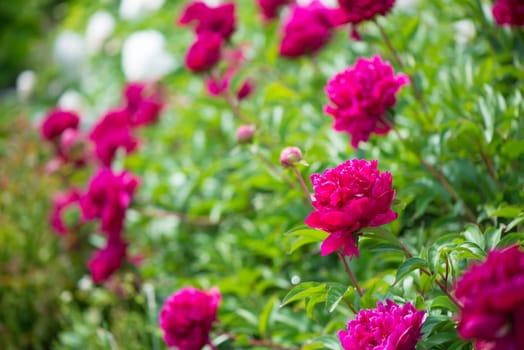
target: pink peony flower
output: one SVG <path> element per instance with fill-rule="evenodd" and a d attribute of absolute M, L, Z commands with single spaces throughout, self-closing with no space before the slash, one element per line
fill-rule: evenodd
<path fill-rule="evenodd" d="M 417 310 L 412 304 L 408 302 L 404 306 L 400 306 L 388 299 L 385 305 L 380 301 L 375 309 L 360 310 L 355 319 L 348 322 L 347 331 L 342 330 L 338 333 L 340 341 L 344 350 L 415 350 L 416 345 L 422 336 L 421 329 L 426 316 L 425 312 Z"/>
<path fill-rule="evenodd" d="M 164 340 L 169 347 L 176 346 L 178 350 L 200 350 L 204 346 L 210 343 L 209 334 L 213 323 L 216 319 L 217 309 L 221 299 L 220 293 L 216 287 L 208 291 L 201 291 L 193 287 L 185 287 L 169 297 L 165 302 L 160 312 L 159 323 L 164 335 Z"/>
<path fill-rule="evenodd" d="M 396 0 L 338 0 L 340 7 L 343 11 L 345 16 L 345 22 L 355 24 L 368 20 L 371 20 L 379 15 L 385 16 L 392 8 Z"/>
<path fill-rule="evenodd" d="M 91 273 L 92 278 L 95 283 L 101 283 L 105 281 L 116 271 L 120 269 L 126 257 L 127 251 L 127 244 L 119 238 L 109 238 L 104 248 L 96 251 L 91 258 L 87 265 Z"/>
<path fill-rule="evenodd" d="M 332 169 L 325 170 L 323 174 L 315 174 L 311 176 L 314 192 L 314 199 L 312 203 L 315 210 L 306 218 L 305 223 L 310 227 L 324 230 L 330 234 L 321 245 L 321 254 L 325 256 L 342 248 L 345 256 L 359 256 L 355 235 L 361 228 L 379 226 L 391 222 L 397 218 L 397 214 L 390 208 L 396 193 L 392 188 L 392 175 L 388 172 L 380 172 L 377 167 L 378 162 L 374 160 L 370 161 L 356 159 L 347 161 Z"/>
<path fill-rule="evenodd" d="M 102 168 L 91 178 L 87 193 L 83 194 L 80 199 L 80 205 L 83 218 L 86 220 L 101 219 L 101 230 L 110 236 L 119 236 L 122 230 L 125 217 L 126 211 L 132 200 L 135 191 L 139 184 L 139 179 L 128 172 L 124 171 L 119 174 L 114 173 L 111 169 L 106 168 Z"/>
<path fill-rule="evenodd" d="M 235 29 L 235 3 L 225 3 L 215 7 L 210 7 L 205 3 L 201 1 L 195 1 L 188 5 L 184 10 L 179 20 L 179 24 L 186 25 L 193 22 L 197 22 L 195 32 L 199 35 L 205 33 L 213 33 L 218 34 L 225 40 L 229 40 Z"/>
<path fill-rule="evenodd" d="M 393 67 L 388 63 L 383 61 L 378 55 L 370 59 L 358 58 L 355 65 L 336 75 L 328 81 L 325 91 L 331 103 L 325 107 L 325 112 L 334 117 L 334 130 L 343 131 L 351 134 L 351 144 L 356 149 L 360 141 L 368 141 L 371 133 L 386 134 L 391 128 L 386 119 L 386 112 L 396 104 L 396 94 L 400 87 L 409 83 L 409 78 L 403 74 L 394 75 Z"/>
<path fill-rule="evenodd" d="M 292 167 L 294 166 L 301 161 L 302 161 L 302 154 L 300 149 L 296 147 L 291 146 L 283 149 L 280 154 L 280 162 L 283 167 Z"/>
<path fill-rule="evenodd" d="M 461 304 L 458 327 L 459 335 L 465 339 L 475 339 L 476 350 L 503 349 L 524 349 L 524 254 L 516 245 L 505 249 L 491 251 L 483 263 L 472 265 L 455 285 L 454 292 L 456 297 Z"/>
<path fill-rule="evenodd" d="M 50 218 L 50 223 L 52 227 L 58 234 L 63 235 L 69 232 L 70 228 L 65 225 L 63 218 L 64 212 L 70 207 L 78 203 L 80 197 L 80 193 L 77 190 L 73 189 L 65 193 L 58 193 L 54 195 L 53 200 L 53 209 Z"/>
<path fill-rule="evenodd" d="M 79 124 L 80 120 L 79 116 L 74 112 L 60 109 L 53 109 L 46 115 L 43 122 L 41 126 L 41 134 L 44 139 L 51 141 L 55 139 L 61 135 L 66 129 L 77 129 Z"/>
<path fill-rule="evenodd" d="M 319 0 L 315 0 L 305 6 L 294 5 L 290 14 L 285 23 L 283 30 L 283 37 L 280 46 L 280 55 L 291 58 L 294 58 L 309 54 L 313 54 L 323 48 L 331 38 L 334 24 L 331 19 L 331 9 L 327 8 Z"/>
<path fill-rule="evenodd" d="M 203 33 L 198 35 L 198 36 L 187 52 L 185 60 L 186 67 L 193 72 L 199 72 L 206 71 L 212 68 L 220 59 L 222 42 L 222 38 L 217 33 Z"/>
<path fill-rule="evenodd" d="M 154 86 L 149 86 L 144 83 L 129 83 L 124 90 L 124 96 L 126 104 L 126 108 L 130 117 L 130 122 L 132 126 L 136 126 L 147 125 L 156 122 L 163 107 L 163 102 L 161 98 L 160 93 Z"/>
<path fill-rule="evenodd" d="M 104 115 L 98 123 L 94 126 L 89 135 L 89 139 L 94 143 L 96 156 L 104 166 L 110 166 L 116 153 L 119 148 L 124 148 L 128 154 L 137 148 L 138 142 L 133 135 L 131 127 L 129 123 L 130 116 L 126 109 L 119 109 L 110 111 Z"/>
<path fill-rule="evenodd" d="M 520 26 L 524 26 L 524 0 L 496 0 L 496 1 L 492 9 L 492 12 L 497 24 L 501 25 Z"/>
<path fill-rule="evenodd" d="M 255 125 L 242 125 L 237 129 L 236 134 L 236 139 L 239 144 L 244 144 L 251 143 L 254 137 L 254 136 L 256 129 Z"/>
<path fill-rule="evenodd" d="M 60 141 L 58 145 L 58 154 L 62 161 L 65 163 L 69 162 L 73 164 L 78 167 L 85 165 L 89 155 L 89 147 L 85 135 L 78 130 L 69 128 L 64 131 L 60 137 Z"/>
<path fill-rule="evenodd" d="M 265 20 L 269 20 L 277 18 L 280 8 L 286 5 L 292 1 L 293 0 L 257 0 L 258 5 Z"/>
<path fill-rule="evenodd" d="M 254 89 L 254 85 L 252 81 L 250 79 L 246 79 L 241 85 L 237 91 L 236 96 L 238 100 L 243 100 L 250 96 Z"/>

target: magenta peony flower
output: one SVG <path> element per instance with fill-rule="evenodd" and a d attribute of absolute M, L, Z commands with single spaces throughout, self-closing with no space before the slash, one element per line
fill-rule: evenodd
<path fill-rule="evenodd" d="M 383 61 L 378 55 L 370 59 L 358 58 L 355 65 L 336 75 L 328 81 L 325 91 L 331 103 L 325 107 L 325 112 L 334 117 L 334 130 L 343 131 L 351 134 L 351 145 L 357 149 L 360 141 L 368 141 L 371 133 L 385 134 L 392 128 L 386 120 L 386 112 L 396 104 L 396 94 L 400 87 L 409 83 L 409 78 L 403 74 L 394 75 L 393 67 L 388 63 Z"/>
<path fill-rule="evenodd" d="M 524 26 L 524 0 L 496 0 L 496 1 L 492 9 L 492 12 L 497 24 L 501 25 L 520 26 Z"/>
<path fill-rule="evenodd" d="M 187 52 L 185 60 L 186 67 L 193 72 L 199 72 L 206 71 L 212 68 L 220 59 L 222 42 L 222 38 L 217 33 L 203 33 L 198 35 L 198 36 Z"/>
<path fill-rule="evenodd" d="M 127 251 L 127 244 L 119 238 L 109 238 L 104 248 L 96 251 L 91 258 L 87 265 L 91 273 L 92 278 L 95 283 L 101 283 L 105 281 L 116 271 L 120 269 L 126 257 Z"/>
<path fill-rule="evenodd" d="M 397 219 L 397 214 L 390 208 L 396 193 L 392 188 L 392 178 L 389 172 L 380 172 L 377 167 L 378 162 L 374 160 L 370 161 L 356 159 L 347 161 L 332 169 L 325 170 L 323 174 L 315 174 L 311 176 L 314 192 L 314 199 L 312 203 L 315 210 L 306 218 L 305 223 L 310 227 L 324 230 L 330 234 L 321 245 L 321 252 L 323 256 L 343 248 L 343 254 L 347 256 L 359 256 L 355 235 L 362 228 L 382 225 Z"/>
<path fill-rule="evenodd" d="M 85 165 L 88 159 L 90 150 L 88 143 L 85 135 L 78 130 L 69 128 L 67 129 L 61 134 L 60 139 L 58 146 L 58 155 L 64 163 L 69 162 L 78 167 Z"/>
<path fill-rule="evenodd" d="M 294 5 L 290 14 L 285 23 L 283 30 L 283 37 L 280 46 L 280 55 L 291 58 L 299 57 L 303 55 L 316 53 L 331 39 L 333 26 L 331 18 L 331 9 L 327 8 L 320 1 L 316 0 L 310 3 L 306 6 Z"/>
<path fill-rule="evenodd" d="M 55 139 L 61 135 L 66 129 L 77 129 L 79 124 L 80 120 L 79 116 L 74 112 L 60 109 L 53 109 L 46 115 L 43 122 L 41 126 L 41 134 L 44 139 L 51 141 Z"/>
<path fill-rule="evenodd" d="M 247 79 L 245 80 L 244 80 L 239 88 L 236 93 L 236 96 L 238 100 L 243 100 L 250 96 L 251 94 L 254 90 L 254 85 L 252 81 L 253 80 Z"/>
<path fill-rule="evenodd" d="M 215 7 L 210 7 L 205 3 L 201 1 L 195 1 L 187 6 L 184 10 L 179 20 L 179 24 L 186 25 L 193 22 L 197 22 L 195 32 L 199 35 L 205 33 L 213 33 L 218 34 L 225 40 L 229 40 L 235 29 L 235 3 L 225 3 Z"/>
<path fill-rule="evenodd" d="M 416 345 L 422 336 L 421 329 L 426 316 L 426 312 L 417 310 L 411 303 L 407 302 L 404 306 L 400 306 L 388 299 L 385 305 L 379 301 L 376 309 L 360 310 L 355 319 L 348 322 L 347 331 L 342 330 L 338 333 L 340 341 L 344 350 L 415 350 Z"/>
<path fill-rule="evenodd" d="M 63 235 L 69 232 L 70 228 L 65 225 L 63 218 L 64 211 L 73 205 L 77 204 L 80 198 L 80 194 L 77 190 L 73 189 L 65 193 L 58 193 L 54 195 L 53 200 L 53 209 L 50 218 L 50 223 L 52 227 L 58 234 Z"/>
<path fill-rule="evenodd" d="M 257 3 L 261 11 L 262 15 L 265 20 L 269 20 L 277 18 L 279 10 L 284 6 L 290 3 L 293 0 L 257 0 Z"/>
<path fill-rule="evenodd" d="M 201 291 L 193 287 L 185 287 L 169 297 L 165 302 L 160 312 L 159 320 L 161 328 L 164 334 L 164 340 L 169 347 L 176 346 L 178 350 L 200 350 L 205 345 L 210 344 L 209 333 L 216 318 L 217 310 L 221 297 L 219 290 L 215 287 L 208 291 Z"/>
<path fill-rule="evenodd" d="M 82 215 L 85 220 L 90 220 L 99 218 L 101 221 L 101 230 L 109 236 L 119 236 L 122 230 L 126 211 L 132 200 L 133 195 L 139 184 L 139 179 L 126 171 L 116 175 L 111 169 L 106 168 L 102 168 L 91 178 L 87 193 L 83 194 L 80 199 L 80 204 Z"/>
<path fill-rule="evenodd" d="M 129 83 L 124 90 L 124 96 L 126 104 L 126 108 L 130 117 L 130 122 L 132 126 L 136 126 L 147 125 L 156 122 L 163 107 L 163 102 L 161 98 L 160 93 L 154 86 L 149 86 L 144 83 Z"/>
<path fill-rule="evenodd" d="M 379 15 L 385 16 L 392 8 L 396 0 L 338 0 L 340 7 L 344 13 L 345 17 L 345 23 L 357 24 L 364 21 L 372 19 Z"/>
<path fill-rule="evenodd" d="M 473 264 L 464 274 L 456 284 L 454 290 L 455 296 L 462 305 L 459 316 L 458 331 L 460 336 L 465 339 L 476 339 L 476 349 L 480 350 L 501 349 L 524 349 L 524 254 L 516 245 L 505 249 L 491 251 L 484 262 L 480 264 Z"/>
<path fill-rule="evenodd" d="M 94 143 L 96 156 L 104 166 L 110 166 L 116 153 L 119 148 L 124 148 L 128 154 L 137 148 L 138 142 L 133 135 L 129 122 L 130 118 L 128 111 L 125 109 L 119 109 L 110 111 L 104 115 L 98 123 L 94 126 L 89 135 L 89 139 Z"/>

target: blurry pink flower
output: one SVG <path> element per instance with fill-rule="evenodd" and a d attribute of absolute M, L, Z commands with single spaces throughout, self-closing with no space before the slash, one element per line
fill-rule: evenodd
<path fill-rule="evenodd" d="M 225 3 L 215 7 L 210 7 L 205 3 L 201 1 L 194 1 L 185 8 L 179 20 L 179 24 L 186 25 L 192 22 L 198 22 L 195 28 L 195 32 L 199 35 L 205 33 L 213 33 L 218 34 L 225 40 L 229 40 L 235 29 L 235 3 Z"/>
<path fill-rule="evenodd" d="M 217 310 L 221 297 L 219 290 L 215 287 L 208 291 L 201 291 L 193 287 L 185 287 L 169 297 L 165 302 L 160 312 L 159 320 L 160 326 L 164 334 L 164 340 L 169 347 L 176 346 L 178 350 L 201 350 L 205 345 L 210 344 L 209 333 L 216 318 Z"/>
<path fill-rule="evenodd" d="M 331 19 L 331 9 L 327 8 L 319 0 L 315 0 L 305 6 L 294 5 L 291 12 L 288 17 L 283 28 L 283 37 L 280 46 L 280 55 L 291 58 L 294 58 L 309 54 L 313 54 L 320 50 L 330 40 L 332 35 L 333 23 Z"/>
<path fill-rule="evenodd" d="M 250 96 L 254 89 L 254 85 L 252 81 L 250 79 L 246 79 L 241 85 L 236 94 L 238 100 L 242 100 L 245 99 Z"/>
<path fill-rule="evenodd" d="M 69 232 L 70 228 L 66 226 L 63 217 L 65 209 L 66 210 L 73 205 L 77 204 L 80 198 L 80 194 L 75 188 L 65 193 L 58 193 L 54 195 L 53 200 L 53 209 L 50 218 L 50 223 L 52 227 L 58 234 L 63 235 Z"/>
<path fill-rule="evenodd" d="M 386 112 L 396 104 L 396 94 L 401 87 L 409 83 L 409 78 L 403 74 L 394 75 L 394 70 L 388 62 L 383 60 L 378 55 L 370 59 L 358 58 L 355 65 L 336 75 L 328 81 L 325 91 L 331 103 L 325 107 L 325 112 L 334 117 L 334 130 L 343 131 L 351 134 L 351 145 L 357 149 L 360 141 L 368 141 L 371 133 L 386 134 L 391 128 L 386 119 Z"/>
<path fill-rule="evenodd" d="M 343 11 L 345 16 L 345 22 L 355 24 L 368 20 L 371 20 L 379 15 L 385 16 L 392 8 L 394 6 L 395 0 L 338 0 L 340 7 Z"/>
<path fill-rule="evenodd" d="M 370 309 L 362 310 L 356 315 L 355 319 L 348 322 L 347 331 L 343 330 L 339 331 L 339 338 L 344 350 L 415 350 L 416 345 L 422 336 L 421 329 L 426 315 L 424 311 L 417 310 L 411 303 L 407 302 L 404 306 L 400 306 L 388 299 L 385 305 L 381 302 L 378 303 L 376 309 Z"/>
<path fill-rule="evenodd" d="M 457 299 L 461 304 L 458 327 L 459 334 L 463 339 L 475 339 L 476 349 L 482 350 L 499 349 L 524 349 L 524 252 L 520 251 L 518 245 L 503 249 L 491 251 L 483 263 L 473 264 L 456 283 L 454 293 Z"/>
<path fill-rule="evenodd" d="M 139 179 L 133 176 L 130 172 L 124 171 L 119 174 L 114 173 L 111 169 L 106 168 L 102 168 L 91 178 L 87 192 L 80 197 L 80 203 L 83 219 L 88 220 L 101 219 L 101 230 L 109 236 L 119 236 L 122 230 L 125 217 L 126 211 L 132 200 L 135 191 L 139 184 Z"/>
<path fill-rule="evenodd" d="M 138 126 L 150 124 L 156 122 L 163 107 L 163 102 L 161 98 L 160 91 L 153 86 L 151 86 L 141 83 L 136 82 L 127 84 L 124 90 L 124 96 L 126 104 L 126 108 L 129 113 L 131 126 Z"/>
<path fill-rule="evenodd" d="M 492 9 L 492 12 L 497 24 L 502 25 L 520 26 L 524 26 L 524 0 L 496 0 L 496 1 Z"/>
<path fill-rule="evenodd" d="M 239 144 L 246 144 L 252 142 L 256 129 L 254 125 L 242 125 L 237 129 L 236 134 L 236 139 Z"/>
<path fill-rule="evenodd" d="M 265 20 L 269 20 L 274 19 L 278 17 L 278 12 L 280 8 L 286 5 L 292 1 L 293 0 L 257 0 L 258 5 Z"/>
<path fill-rule="evenodd" d="M 392 188 L 392 178 L 389 172 L 380 172 L 377 167 L 378 163 L 376 160 L 369 161 L 356 159 L 347 161 L 332 169 L 325 170 L 323 174 L 315 174 L 311 176 L 314 192 L 314 199 L 312 203 L 315 210 L 306 218 L 305 222 L 308 226 L 326 231 L 329 235 L 321 246 L 321 252 L 324 256 L 343 248 L 343 254 L 350 257 L 359 255 L 357 244 L 355 236 L 361 228 L 379 226 L 391 222 L 397 218 L 397 214 L 391 210 L 391 206 L 396 193 Z"/>
<path fill-rule="evenodd" d="M 41 134 L 44 139 L 51 141 L 55 139 L 61 135 L 66 129 L 77 129 L 79 124 L 80 120 L 79 116 L 74 112 L 60 109 L 53 109 L 46 115 L 43 122 L 41 126 Z"/>
<path fill-rule="evenodd" d="M 280 162 L 283 167 L 292 167 L 294 166 L 301 161 L 302 161 L 302 154 L 300 149 L 296 147 L 291 146 L 283 149 L 280 154 Z"/>
<path fill-rule="evenodd" d="M 89 154 L 89 147 L 85 135 L 78 130 L 69 128 L 65 130 L 60 137 L 60 141 L 58 150 L 58 154 L 64 163 L 69 162 L 78 167 L 83 166 L 86 162 L 88 158 Z"/>
<path fill-rule="evenodd" d="M 89 135 L 89 139 L 94 143 L 96 156 L 104 166 L 110 166 L 116 153 L 119 148 L 124 148 L 128 154 L 137 148 L 138 142 L 133 135 L 131 127 L 129 123 L 130 118 L 129 113 L 126 109 L 118 109 L 107 112 L 95 126 L 94 126 Z"/>
<path fill-rule="evenodd" d="M 113 238 L 109 237 L 105 247 L 96 251 L 91 258 L 87 265 L 91 273 L 92 278 L 95 283 L 101 283 L 105 281 L 116 271 L 120 269 L 126 257 L 127 251 L 127 244 L 119 238 Z"/>
<path fill-rule="evenodd" d="M 212 68 L 220 59 L 222 43 L 222 39 L 219 34 L 204 32 L 206 33 L 199 34 L 195 41 L 188 50 L 186 55 L 185 62 L 187 68 L 194 72 L 199 72 L 206 71 Z"/>

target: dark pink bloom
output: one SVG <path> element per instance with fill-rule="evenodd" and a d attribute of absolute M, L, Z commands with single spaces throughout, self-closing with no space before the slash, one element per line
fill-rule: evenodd
<path fill-rule="evenodd" d="M 102 117 L 100 121 L 95 125 L 89 135 L 89 139 L 93 141 L 95 148 L 95 154 L 96 156 L 104 166 L 110 166 L 116 153 L 119 148 L 124 148 L 128 154 L 137 148 L 138 142 L 133 135 L 131 127 L 129 123 L 130 118 L 129 113 L 126 109 L 119 109 L 110 111 Z"/>
<path fill-rule="evenodd" d="M 186 67 L 193 72 L 199 72 L 206 71 L 212 68 L 220 59 L 222 43 L 222 39 L 219 34 L 211 33 L 201 33 L 196 39 L 187 52 L 185 60 Z"/>
<path fill-rule="evenodd" d="M 163 102 L 159 91 L 154 86 L 141 83 L 129 83 L 124 90 L 124 96 L 126 104 L 126 108 L 129 113 L 131 126 L 138 126 L 150 124 L 156 122 L 163 107 Z"/>
<path fill-rule="evenodd" d="M 111 238 L 107 240 L 106 247 L 96 251 L 91 258 L 87 265 L 91 273 L 92 278 L 95 283 L 101 283 L 105 281 L 116 271 L 120 269 L 126 257 L 127 251 L 127 244 L 119 238 Z"/>
<path fill-rule="evenodd" d="M 385 305 L 381 302 L 378 303 L 376 309 L 370 309 L 362 310 L 356 315 L 355 319 L 348 322 L 347 331 L 342 330 L 338 333 L 340 341 L 344 350 L 415 350 L 416 345 L 422 336 L 421 329 L 426 316 L 425 312 L 417 310 L 411 303 L 407 302 L 404 306 L 400 306 L 392 301 L 388 299 Z"/>
<path fill-rule="evenodd" d="M 524 254 L 516 245 L 505 249 L 491 251 L 483 263 L 473 264 L 464 274 L 456 284 L 454 291 L 456 298 L 461 304 L 458 327 L 459 335 L 465 339 L 474 339 L 476 343 L 476 348 L 480 350 L 501 349 L 524 349 Z"/>
<path fill-rule="evenodd" d="M 128 172 L 124 171 L 119 174 L 114 173 L 111 169 L 106 168 L 102 168 L 91 178 L 88 190 L 80 199 L 80 206 L 84 220 L 101 219 L 101 230 L 110 236 L 119 236 L 122 230 L 125 217 L 126 211 L 132 200 L 135 191 L 139 184 L 139 179 Z"/>
<path fill-rule="evenodd" d="M 194 1 L 185 8 L 179 21 L 180 24 L 185 25 L 194 22 L 198 22 L 195 28 L 195 32 L 199 35 L 205 33 L 213 33 L 218 34 L 225 40 L 229 40 L 235 29 L 235 3 L 225 3 L 215 7 L 210 7 L 205 3 L 201 1 Z"/>
<path fill-rule="evenodd" d="M 332 169 L 325 170 L 323 174 L 315 174 L 311 176 L 314 192 L 314 199 L 312 203 L 315 210 L 306 218 L 305 222 L 308 226 L 326 231 L 330 234 L 322 244 L 321 249 L 322 255 L 327 255 L 342 248 L 345 256 L 359 255 L 355 236 L 361 228 L 379 226 L 391 222 L 397 218 L 397 214 L 391 210 L 391 206 L 396 193 L 392 188 L 392 175 L 388 172 L 380 172 L 377 167 L 378 163 L 376 160 L 369 161 L 356 159 L 347 161 Z"/>
<path fill-rule="evenodd" d="M 53 198 L 53 209 L 50 218 L 50 223 L 52 227 L 58 234 L 63 235 L 69 232 L 70 228 L 66 226 L 63 217 L 65 211 L 72 206 L 77 204 L 80 198 L 80 194 L 77 190 L 73 189 L 65 193 L 57 193 Z"/>
<path fill-rule="evenodd" d="M 500 25 L 524 26 L 524 0 L 496 0 L 492 10 L 493 15 L 496 21 Z"/>
<path fill-rule="evenodd" d="M 169 347 L 175 346 L 180 350 L 201 350 L 203 346 L 210 344 L 209 334 L 213 323 L 217 317 L 217 309 L 221 299 L 221 295 L 217 288 L 213 288 L 208 291 L 201 291 L 193 287 L 185 287 L 169 297 L 165 302 L 160 312 L 159 323 L 164 335 L 164 340 Z"/>
<path fill-rule="evenodd" d="M 246 79 L 241 85 L 236 94 L 238 100 L 242 100 L 250 96 L 254 89 L 254 87 L 253 83 L 250 79 Z"/>
<path fill-rule="evenodd" d="M 309 54 L 313 54 L 320 50 L 332 38 L 332 30 L 334 25 L 331 18 L 331 9 L 327 8 L 320 1 L 316 0 L 306 6 L 294 5 L 290 14 L 285 23 L 283 30 L 283 37 L 280 46 L 280 55 L 287 57 L 294 58 Z"/>
<path fill-rule="evenodd" d="M 401 87 L 409 83 L 409 78 L 403 74 L 394 75 L 393 67 L 386 61 L 385 63 L 378 55 L 370 59 L 358 58 L 355 65 L 336 75 L 328 81 L 325 91 L 331 103 L 325 107 L 325 112 L 334 117 L 334 130 L 343 131 L 351 135 L 351 144 L 356 149 L 360 141 L 368 141 L 371 133 L 386 134 L 392 128 L 386 119 L 386 112 L 396 104 L 396 94 Z"/>
<path fill-rule="evenodd" d="M 60 141 L 58 145 L 58 154 L 61 159 L 64 163 L 70 162 L 76 166 L 81 166 L 85 164 L 89 156 L 89 145 L 84 134 L 78 130 L 69 128 L 64 131 L 60 137 Z"/>
<path fill-rule="evenodd" d="M 79 116 L 74 112 L 60 109 L 54 109 L 48 113 L 45 117 L 43 122 L 41 126 L 41 134 L 44 139 L 52 141 L 58 137 L 67 129 L 77 129 L 79 124 L 80 120 Z"/>
<path fill-rule="evenodd" d="M 345 22 L 348 23 L 357 24 L 364 21 L 372 19 L 379 15 L 385 16 L 392 8 L 394 6 L 395 0 L 338 0 L 340 7 L 343 11 L 345 16 Z"/>
<path fill-rule="evenodd" d="M 223 93 L 229 89 L 230 83 L 237 69 L 229 67 L 226 71 L 221 77 L 212 77 L 206 80 L 206 84 L 207 90 L 211 96 L 219 96 Z"/>
<path fill-rule="evenodd" d="M 293 0 L 257 0 L 258 5 L 265 20 L 270 20 L 278 17 L 278 12 L 280 8 L 286 5 L 292 1 Z"/>

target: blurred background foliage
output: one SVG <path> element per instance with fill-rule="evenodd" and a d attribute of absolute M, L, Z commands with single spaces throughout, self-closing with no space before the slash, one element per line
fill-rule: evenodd
<path fill-rule="evenodd" d="M 373 22 L 360 27 L 363 41 L 348 41 L 348 31 L 339 30 L 330 44 L 313 59 L 286 60 L 278 57 L 278 23 L 263 24 L 252 1 L 237 1 L 239 25 L 232 42 L 246 47 L 248 62 L 233 82 L 234 87 L 247 75 L 255 82 L 255 94 L 240 105 L 242 114 L 258 125 L 254 144 L 242 146 L 235 141 L 235 130 L 240 124 L 224 101 L 207 95 L 202 79 L 185 70 L 182 59 L 193 37 L 189 30 L 173 26 L 185 1 L 169 1 L 158 11 L 134 20 L 119 19 L 119 3 L 115 1 L 26 1 L 23 8 L 8 3 L 0 5 L 0 89 L 0 241 L 0 349 L 165 349 L 157 323 L 159 309 L 165 297 L 187 284 L 207 288 L 217 284 L 223 295 L 214 342 L 222 349 L 268 349 L 270 344 L 303 349 L 339 349 L 336 334 L 354 314 L 343 303 L 370 308 L 386 296 L 400 302 L 411 300 L 417 307 L 431 311 L 419 349 L 471 349 L 471 345 L 458 339 L 451 316 L 454 306 L 398 247 L 381 239 L 362 238 L 361 257 L 350 262 L 367 293 L 358 299 L 335 256 L 320 257 L 318 234 L 302 225 L 310 210 L 291 170 L 284 170 L 277 161 L 282 147 L 293 145 L 301 148 L 309 165 L 299 167 L 305 177 L 352 158 L 378 159 L 380 169 L 392 172 L 397 196 L 395 208 L 400 217 L 388 227 L 436 275 L 452 263 L 454 280 L 472 259 L 481 259 L 491 247 L 522 241 L 524 168 L 523 83 L 523 31 L 497 27 L 489 16 L 490 1 L 409 1 L 378 20 L 390 37 L 416 87 L 422 91 L 425 108 L 409 87 L 402 88 L 395 110 L 395 123 L 403 142 L 393 132 L 383 137 L 374 136 L 358 150 L 351 149 L 347 135 L 335 133 L 323 110 L 326 100 L 323 91 L 327 79 L 361 57 L 379 53 L 401 71 Z M 157 124 L 140 131 L 141 146 L 138 152 L 118 159 L 117 167 L 126 168 L 143 179 L 125 226 L 132 253 L 144 257 L 140 266 L 127 266 L 104 286 L 94 286 L 83 263 L 97 242 L 81 236 L 76 244 L 60 239 L 47 227 L 52 194 L 64 189 L 63 174 L 45 174 L 44 168 L 52 153 L 38 138 L 37 129 L 43 113 L 73 91 L 73 105 L 81 112 L 85 128 L 109 108 L 118 104 L 125 79 L 121 51 L 124 41 L 133 31 L 156 29 L 165 37 L 166 50 L 174 59 L 174 69 L 161 80 L 168 90 L 168 104 Z M 65 31 L 83 35 L 91 14 L 104 9 L 116 17 L 115 30 L 99 52 L 82 56 L 70 66 L 56 61 L 55 39 Z M 36 87 L 29 98 L 17 98 L 14 87 L 17 75 L 26 68 L 36 71 Z M 444 174 L 460 198 L 458 202 L 422 163 L 421 159 Z M 68 180 L 85 189 L 89 170 Z M 304 292 L 290 301 L 290 289 Z M 475 216 L 472 224 L 464 206 Z"/>

